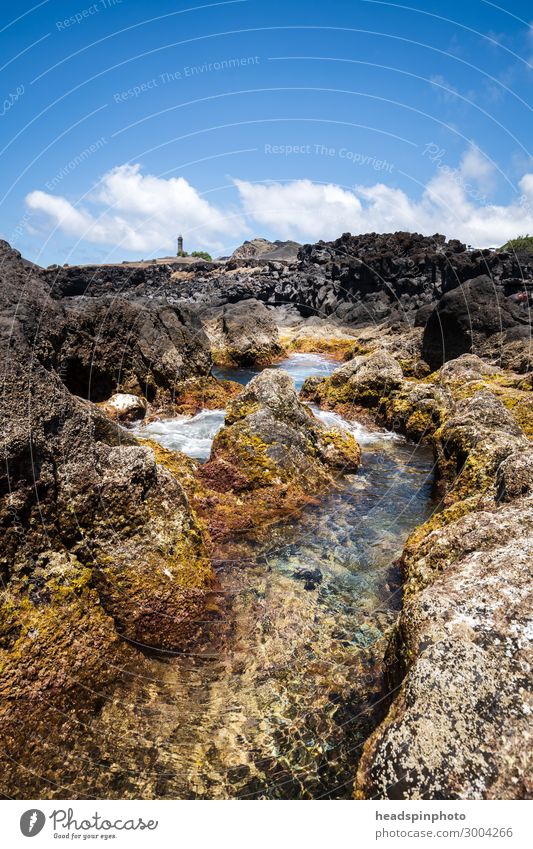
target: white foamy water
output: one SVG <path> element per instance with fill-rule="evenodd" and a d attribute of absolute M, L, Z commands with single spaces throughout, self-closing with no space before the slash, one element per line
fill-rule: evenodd
<path fill-rule="evenodd" d="M 168 449 L 180 451 L 195 459 L 206 460 L 209 456 L 214 438 L 224 424 L 225 410 L 218 409 L 216 410 L 204 410 L 192 417 L 181 416 L 176 418 L 154 421 L 146 425 L 137 425 L 134 430 L 136 435 L 153 439 Z"/>
<path fill-rule="evenodd" d="M 193 458 L 205 461 L 209 457 L 213 440 L 218 432 L 223 426 L 226 412 L 223 408 L 215 410 L 204 410 L 192 417 L 182 416 L 169 419 L 154 421 L 147 425 L 137 424 L 133 430 L 136 435 L 152 438 L 168 449 L 180 451 Z M 308 376 L 327 376 L 338 364 L 319 354 L 300 353 L 292 355 L 278 365 L 290 374 L 298 392 Z M 347 420 L 333 412 L 324 411 L 314 405 L 309 404 L 317 418 L 329 427 L 335 426 L 353 433 L 360 445 L 370 445 L 382 442 L 402 439 L 395 434 L 385 431 L 372 431 L 360 423 Z M 245 385 L 260 371 L 250 369 L 218 369 L 218 377 L 232 377 Z"/>
<path fill-rule="evenodd" d="M 361 423 L 347 420 L 333 412 L 322 410 L 314 405 L 310 404 L 312 410 L 316 417 L 329 427 L 335 427 L 349 431 L 361 445 L 368 445 L 380 442 L 393 440 L 397 441 L 403 438 L 391 432 L 382 430 L 371 430 L 367 428 Z"/>
<path fill-rule="evenodd" d="M 205 410 L 192 417 L 181 416 L 176 418 L 154 421 L 144 426 L 140 424 L 134 428 L 134 434 L 154 439 L 168 449 L 180 451 L 192 458 L 204 461 L 208 459 L 215 436 L 223 426 L 226 411 L 222 409 Z M 371 431 L 359 422 L 350 422 L 333 412 L 324 411 L 313 405 L 310 405 L 316 417 L 329 427 L 334 426 L 352 433 L 360 445 L 369 445 L 385 441 L 397 440 L 401 438 L 387 431 Z"/>

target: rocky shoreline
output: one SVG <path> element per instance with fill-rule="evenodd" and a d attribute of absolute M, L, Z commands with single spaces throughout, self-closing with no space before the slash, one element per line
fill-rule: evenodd
<path fill-rule="evenodd" d="M 213 377 L 212 365 L 265 366 L 289 350 L 324 351 L 344 362 L 329 378 L 307 380 L 301 397 L 346 417 L 371 421 L 433 446 L 443 509 L 412 534 L 403 553 L 404 605 L 386 656 L 393 696 L 388 714 L 367 741 L 357 770 L 356 798 L 528 798 L 531 637 L 528 627 L 533 536 L 533 423 L 530 307 L 533 288 L 533 260 L 504 252 L 468 251 L 459 242 L 402 233 L 351 237 L 301 247 L 296 260 L 231 257 L 226 263 L 153 264 L 40 269 L 24 260 L 5 243 L 0 243 L 3 377 L 4 469 L 2 474 L 3 584 L 0 632 L 4 794 L 25 797 L 55 795 L 64 786 L 65 718 L 80 725 L 95 717 L 116 684 L 115 668 L 134 665 L 139 652 L 175 652 L 199 644 L 205 625 L 220 616 L 220 587 L 214 567 L 244 557 L 244 539 L 260 544 L 274 523 L 293 518 L 311 499 L 335 487 L 336 474 L 357 470 L 361 452 L 353 436 L 315 419 L 282 371 L 265 370 L 245 388 Z M 222 408 L 228 413 L 205 466 L 132 435 L 118 424 L 134 418 Z"/>

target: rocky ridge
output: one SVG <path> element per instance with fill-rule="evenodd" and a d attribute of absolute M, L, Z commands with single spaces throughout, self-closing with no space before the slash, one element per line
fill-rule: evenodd
<path fill-rule="evenodd" d="M 530 368 L 531 305 L 533 288 L 533 259 L 529 254 L 518 255 L 508 251 L 472 250 L 456 240 L 447 241 L 440 233 L 429 237 L 414 233 L 389 234 L 344 235 L 337 240 L 301 246 L 296 259 L 266 259 L 268 253 L 254 250 L 222 262 L 194 262 L 185 269 L 181 263 L 100 266 L 53 268 L 44 271 L 54 297 L 86 295 L 96 297 L 110 292 L 126 298 L 164 299 L 171 306 L 200 312 L 252 299 L 277 307 L 292 305 L 304 319 L 315 315 L 346 329 L 367 326 L 406 328 L 421 327 L 424 332 L 422 355 L 432 368 L 460 354 L 473 351 L 515 370 L 526 371 Z"/>

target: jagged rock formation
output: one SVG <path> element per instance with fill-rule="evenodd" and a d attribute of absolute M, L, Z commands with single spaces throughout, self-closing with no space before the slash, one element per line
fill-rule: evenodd
<path fill-rule="evenodd" d="M 130 651 L 119 635 L 141 646 L 175 649 L 192 637 L 211 602 L 216 584 L 201 528 L 176 477 L 155 462 L 154 454 L 112 423 L 92 403 L 71 393 L 63 365 L 73 350 L 94 348 L 97 330 L 91 314 L 89 333 L 81 315 L 77 338 L 69 308 L 51 298 L 38 269 L 25 262 L 5 243 L 0 244 L 0 277 L 3 450 L 4 461 L 0 481 L 0 518 L 3 539 L 0 566 L 2 581 L 0 638 L 2 707 L 0 713 L 3 741 L 2 768 L 4 793 L 37 795 L 60 767 L 61 752 L 67 742 L 61 737 L 62 711 L 71 711 L 81 722 L 113 688 L 114 664 L 122 665 Z M 176 363 L 183 353 L 172 349 L 169 325 L 145 309 L 143 318 L 169 358 Z M 113 329 L 125 339 L 130 331 L 131 305 L 121 313 L 120 302 L 113 316 Z M 111 359 L 100 356 L 101 369 L 112 376 L 120 365 L 113 338 L 104 343 Z M 34 774 L 21 777 L 17 765 L 30 757 Z M 154 382 L 161 374 L 163 391 L 167 388 L 166 372 L 153 368 Z M 139 337 L 131 350 L 139 351 Z"/>
<path fill-rule="evenodd" d="M 252 298 L 275 305 L 293 304 L 303 317 L 319 316 L 342 326 L 388 325 L 402 329 L 409 326 L 426 327 L 424 350 L 432 369 L 447 359 L 470 350 L 500 360 L 500 364 L 526 371 L 531 361 L 529 346 L 531 301 L 533 286 L 533 258 L 504 251 L 470 250 L 456 240 L 447 241 L 440 233 L 429 237 L 414 233 L 389 234 L 344 235 L 337 240 L 302 246 L 294 259 L 268 259 L 268 252 L 256 253 L 266 245 L 249 243 L 243 259 L 240 253 L 226 262 L 190 264 L 185 272 L 177 263 L 55 269 L 45 271 L 52 292 L 58 295 L 118 293 L 127 298 L 166 298 L 171 305 L 203 310 Z M 467 309 L 469 303 L 475 313 L 473 320 Z M 498 310 L 490 303 L 497 300 Z"/>

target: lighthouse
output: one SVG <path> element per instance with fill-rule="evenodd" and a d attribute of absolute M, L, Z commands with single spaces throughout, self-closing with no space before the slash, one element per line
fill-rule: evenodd
<path fill-rule="evenodd" d="M 182 256 L 183 254 L 183 238 L 181 234 L 179 234 L 177 240 L 177 256 Z"/>

